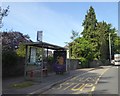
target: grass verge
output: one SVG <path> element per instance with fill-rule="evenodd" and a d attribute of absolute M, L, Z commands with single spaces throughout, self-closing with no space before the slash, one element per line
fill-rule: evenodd
<path fill-rule="evenodd" d="M 23 82 L 10 85 L 14 88 L 24 88 L 29 87 L 33 85 L 33 83 L 29 81 L 27 81 Z"/>

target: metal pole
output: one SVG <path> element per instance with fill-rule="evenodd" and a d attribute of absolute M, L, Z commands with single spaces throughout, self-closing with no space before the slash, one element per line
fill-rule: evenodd
<path fill-rule="evenodd" d="M 109 47 L 110 59 L 110 63 L 111 61 L 111 38 L 110 37 L 111 33 L 109 33 Z"/>
<path fill-rule="evenodd" d="M 70 64 L 71 56 L 71 49 L 69 47 L 69 66 L 68 70 L 69 68 L 69 74 L 70 72 L 70 66 L 71 62 Z"/>
<path fill-rule="evenodd" d="M 48 64 L 48 47 L 47 49 L 47 66 Z"/>
<path fill-rule="evenodd" d="M 43 69 L 42 71 L 43 67 L 43 62 L 44 64 L 43 59 L 44 54 L 43 49 L 43 42 L 42 45 L 42 61 L 41 72 L 41 80 L 42 82 L 43 74 Z"/>
<path fill-rule="evenodd" d="M 24 79 L 26 79 L 26 75 L 27 69 L 26 71 L 27 67 L 26 69 L 28 61 L 28 46 L 26 45 L 25 49 L 26 47 L 25 51 L 26 50 L 25 60 L 24 71 Z"/>
<path fill-rule="evenodd" d="M 68 50 L 66 50 L 66 72 L 68 72 L 68 62 L 67 58 Z"/>

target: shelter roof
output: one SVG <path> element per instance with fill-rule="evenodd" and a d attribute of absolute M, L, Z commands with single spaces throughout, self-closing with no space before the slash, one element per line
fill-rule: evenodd
<path fill-rule="evenodd" d="M 30 46 L 39 47 L 43 48 L 41 47 L 54 50 L 68 50 L 64 47 L 63 47 L 56 45 L 44 42 L 32 42 L 28 43 L 25 43 L 26 46 Z"/>

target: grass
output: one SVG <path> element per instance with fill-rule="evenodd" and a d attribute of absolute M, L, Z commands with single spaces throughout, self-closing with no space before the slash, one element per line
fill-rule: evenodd
<path fill-rule="evenodd" d="M 24 81 L 26 82 L 17 83 L 12 85 L 13 88 L 25 88 L 33 85 L 33 83 L 29 81 Z"/>

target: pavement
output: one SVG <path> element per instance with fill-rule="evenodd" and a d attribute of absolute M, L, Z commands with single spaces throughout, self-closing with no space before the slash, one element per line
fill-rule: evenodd
<path fill-rule="evenodd" d="M 64 75 L 57 75 L 54 73 L 48 73 L 48 76 L 42 78 L 41 82 L 37 81 L 30 81 L 34 84 L 33 85 L 28 87 L 22 88 L 17 88 L 17 89 L 13 87 L 10 86 L 13 84 L 21 83 L 27 81 L 23 78 L 25 77 L 19 77 L 3 79 L 2 82 L 2 93 L 5 94 L 35 94 L 39 93 L 39 94 L 45 91 L 46 90 L 50 89 L 51 87 L 55 85 L 63 82 L 69 79 L 74 77 L 75 76 L 88 72 L 92 70 L 94 70 L 97 68 L 82 68 L 84 69 L 80 69 L 72 70 L 63 74 Z"/>

